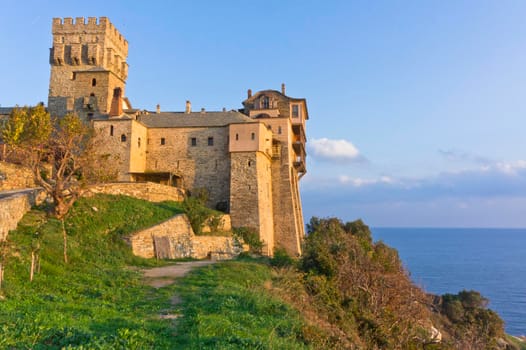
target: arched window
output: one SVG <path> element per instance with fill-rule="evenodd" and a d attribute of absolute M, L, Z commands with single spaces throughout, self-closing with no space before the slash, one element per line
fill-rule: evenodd
<path fill-rule="evenodd" d="M 251 140 L 255 140 L 255 134 L 253 131 L 251 134 Z"/>
<path fill-rule="evenodd" d="M 126 142 L 127 138 L 125 134 L 122 134 L 121 137 L 121 142 Z"/>
<path fill-rule="evenodd" d="M 92 86 L 96 86 L 96 78 L 93 78 L 92 81 Z"/>
<path fill-rule="evenodd" d="M 112 125 L 110 125 L 110 136 L 113 136 L 114 134 L 114 126 Z"/>

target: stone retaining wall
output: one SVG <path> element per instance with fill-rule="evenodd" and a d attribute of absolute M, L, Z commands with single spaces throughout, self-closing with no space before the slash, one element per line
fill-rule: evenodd
<path fill-rule="evenodd" d="M 126 239 L 131 246 L 133 253 L 138 256 L 145 258 L 160 258 L 167 259 L 188 258 L 188 257 L 200 259 L 207 258 L 220 259 L 231 258 L 237 255 L 244 250 L 244 247 L 239 247 L 232 237 L 214 236 L 196 236 L 193 231 L 189 222 L 185 214 L 179 214 L 157 225 L 140 231 L 133 234 Z"/>
<path fill-rule="evenodd" d="M 40 189 L 26 189 L 28 190 L 14 191 L 4 191 L 0 192 L 0 241 L 5 241 L 10 230 L 16 229 L 18 223 L 23 216 L 30 210 L 32 205 L 41 203 L 45 196 Z"/>
<path fill-rule="evenodd" d="M 184 201 L 184 191 L 179 188 L 149 182 L 132 182 L 126 183 L 122 183 L 113 183 L 97 185 L 90 188 L 86 194 L 87 197 L 91 194 L 100 193 L 116 195 L 124 195 L 146 200 L 153 202 L 160 202 L 168 200 L 177 201 Z"/>
<path fill-rule="evenodd" d="M 23 189 L 27 188 L 36 187 L 33 179 L 33 175 L 30 169 L 22 166 L 0 161 L 0 191 L 18 189 Z"/>

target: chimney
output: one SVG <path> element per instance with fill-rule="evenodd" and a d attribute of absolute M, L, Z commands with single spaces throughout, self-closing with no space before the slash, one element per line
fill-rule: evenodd
<path fill-rule="evenodd" d="M 250 89 L 248 89 L 247 94 L 247 95 L 249 99 L 252 95 L 252 90 Z"/>
<path fill-rule="evenodd" d="M 185 113 L 187 114 L 191 113 L 191 103 L 188 99 L 186 102 L 185 109 Z"/>
<path fill-rule="evenodd" d="M 156 113 L 159 114 L 160 112 L 160 104 L 157 104 L 156 109 Z"/>
<path fill-rule="evenodd" d="M 110 117 L 115 116 L 119 116 L 123 114 L 122 105 L 122 89 L 118 87 L 114 89 L 113 94 L 109 115 Z"/>
<path fill-rule="evenodd" d="M 201 108 L 201 114 L 204 114 L 205 112 L 205 108 Z"/>
<path fill-rule="evenodd" d="M 284 96 L 286 94 L 285 85 L 283 82 L 281 85 L 281 92 Z"/>
<path fill-rule="evenodd" d="M 224 106 L 222 109 L 222 112 L 226 112 L 226 108 Z"/>

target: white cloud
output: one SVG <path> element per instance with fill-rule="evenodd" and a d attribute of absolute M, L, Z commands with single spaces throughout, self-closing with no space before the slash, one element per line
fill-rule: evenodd
<path fill-rule="evenodd" d="M 342 184 L 349 184 L 355 187 L 360 187 L 370 185 L 381 184 L 379 183 L 388 184 L 393 183 L 393 179 L 387 176 L 381 176 L 380 178 L 376 179 L 371 179 L 353 178 L 349 176 L 345 175 L 340 175 L 338 179 L 341 185 Z"/>
<path fill-rule="evenodd" d="M 350 142 L 346 140 L 333 140 L 326 138 L 321 138 L 319 139 L 313 139 L 309 141 L 309 152 L 316 158 L 335 161 L 342 160 L 357 160 L 361 159 L 360 153 L 358 149 Z"/>

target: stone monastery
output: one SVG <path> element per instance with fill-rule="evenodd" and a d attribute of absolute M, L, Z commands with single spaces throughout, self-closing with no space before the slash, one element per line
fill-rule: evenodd
<path fill-rule="evenodd" d="M 301 244 L 305 233 L 298 182 L 306 172 L 305 123 L 308 118 L 306 99 L 286 97 L 284 84 L 280 91 L 265 90 L 253 94 L 250 89 L 241 110 L 193 111 L 189 100 L 183 112 L 161 112 L 158 105 L 156 111 L 135 110 L 125 96 L 125 86 L 128 73 L 127 57 L 129 44 L 106 17 L 79 18 L 55 18 L 52 25 L 53 43 L 50 53 L 51 72 L 49 89 L 48 110 L 52 115 L 61 116 L 73 112 L 92 122 L 101 140 L 101 151 L 117 156 L 119 160 L 118 176 L 120 181 L 147 181 L 180 187 L 189 191 L 205 188 L 209 191 L 209 205 L 229 213 L 233 227 L 251 227 L 256 229 L 265 245 L 264 253 L 272 255 L 275 248 L 283 247 L 292 255 L 301 255 Z"/>

